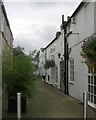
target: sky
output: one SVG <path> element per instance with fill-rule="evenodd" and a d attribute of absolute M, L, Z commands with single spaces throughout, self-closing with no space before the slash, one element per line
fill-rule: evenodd
<path fill-rule="evenodd" d="M 72 14 L 80 3 L 82 1 L 80 0 L 75 1 L 69 0 L 48 0 L 38 0 L 40 1 L 34 0 L 4 0 L 4 2 L 6 10 L 10 25 L 13 34 L 14 40 L 14 46 L 20 45 L 20 46 L 25 48 L 25 52 L 28 53 L 29 51 L 33 51 L 34 49 L 39 50 L 42 48 L 46 47 L 55 37 L 57 31 L 60 31 L 60 26 L 62 22 L 62 15 L 64 15 L 64 19 L 67 20 L 67 16 L 71 16 Z"/>

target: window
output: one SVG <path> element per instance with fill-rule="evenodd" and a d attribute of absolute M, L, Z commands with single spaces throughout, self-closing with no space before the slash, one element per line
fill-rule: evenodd
<path fill-rule="evenodd" d="M 72 57 L 70 60 L 70 82 L 74 82 L 74 59 Z"/>
<path fill-rule="evenodd" d="M 50 59 L 53 60 L 55 60 L 55 56 L 53 55 L 51 55 Z"/>
<path fill-rule="evenodd" d="M 52 44 L 50 49 L 50 53 L 54 52 L 55 50 L 55 44 Z"/>
<path fill-rule="evenodd" d="M 92 68 L 94 69 L 89 70 L 91 69 L 88 69 L 88 102 L 90 106 L 91 104 L 91 106 L 96 108 L 96 69 Z M 92 73 L 93 73 L 93 74 L 92 75 Z"/>

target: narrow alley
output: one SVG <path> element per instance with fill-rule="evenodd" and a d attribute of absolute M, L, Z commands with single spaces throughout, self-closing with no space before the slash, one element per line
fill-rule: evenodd
<path fill-rule="evenodd" d="M 22 118 L 83 118 L 83 105 L 80 103 L 81 102 L 75 99 L 70 96 L 65 95 L 65 94 L 56 88 L 51 86 L 50 86 L 42 81 L 39 80 L 37 81 L 36 82 L 35 92 L 33 98 L 27 102 L 27 112 L 22 114 Z M 93 118 L 94 116 L 94 112 L 90 109 L 88 107 L 87 113 L 88 111 L 88 117 L 89 117 Z M 7 114 L 9 115 L 5 115 L 5 117 L 12 117 L 13 115 L 13 117 L 17 114 Z"/>
<path fill-rule="evenodd" d="M 21 117 L 40 118 L 82 118 L 83 116 L 83 105 L 80 103 L 81 102 L 71 97 L 66 95 L 62 92 L 56 88 L 51 86 L 50 86 L 42 81 L 37 81 L 36 86 L 36 91 L 35 95 L 28 105 L 28 112 L 24 115 Z M 94 112 L 90 109 L 86 110 L 88 111 L 88 117 L 92 117 L 94 116 Z"/>

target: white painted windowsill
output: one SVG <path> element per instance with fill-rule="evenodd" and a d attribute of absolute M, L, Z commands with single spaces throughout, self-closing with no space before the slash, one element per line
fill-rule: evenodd
<path fill-rule="evenodd" d="M 69 81 L 70 84 L 74 84 L 74 81 Z"/>
<path fill-rule="evenodd" d="M 58 85 L 58 83 L 55 83 L 55 85 Z"/>
<path fill-rule="evenodd" d="M 96 104 L 92 103 L 89 101 L 88 100 L 88 105 L 95 109 L 96 109 Z"/>

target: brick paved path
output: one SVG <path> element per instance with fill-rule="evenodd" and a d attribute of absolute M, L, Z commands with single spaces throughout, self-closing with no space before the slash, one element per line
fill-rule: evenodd
<path fill-rule="evenodd" d="M 53 87 L 48 85 L 48 84 L 41 82 L 43 81 L 38 81 L 36 84 L 36 93 L 34 98 L 30 101 L 29 102 L 28 109 L 27 107 L 28 111 L 27 114 L 23 115 L 22 117 L 39 118 L 82 118 L 83 116 L 83 105 L 80 104 L 80 101 L 77 100 L 71 97 L 66 95 L 62 92 L 56 88 Z M 94 114 L 89 108 L 88 113 L 88 115 L 92 117 Z"/>
<path fill-rule="evenodd" d="M 26 114 L 22 114 L 22 117 L 25 118 L 82 118 L 83 116 L 83 105 L 80 104 L 80 101 L 77 100 L 71 97 L 66 95 L 62 92 L 56 88 L 51 86 L 50 86 L 42 81 L 36 81 L 36 87 L 35 94 L 31 100 L 28 100 L 27 107 L 27 112 Z M 88 110 L 88 116 L 94 117 L 92 116 L 94 116 L 94 112 L 89 109 Z M 16 115 L 12 114 L 7 114 L 7 117 L 13 117 L 15 116 L 16 118 Z"/>

